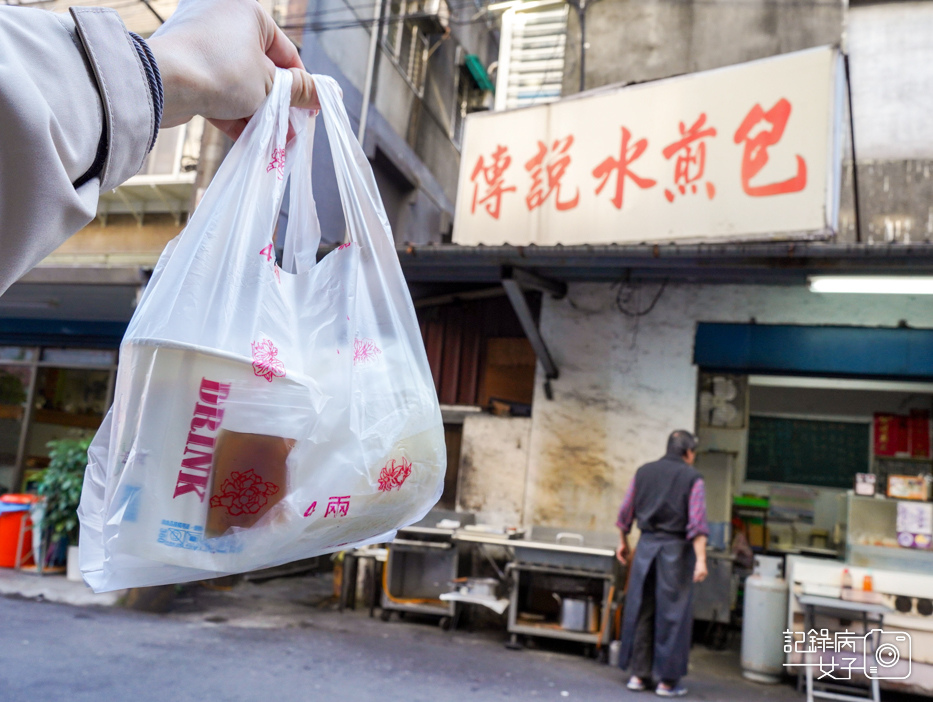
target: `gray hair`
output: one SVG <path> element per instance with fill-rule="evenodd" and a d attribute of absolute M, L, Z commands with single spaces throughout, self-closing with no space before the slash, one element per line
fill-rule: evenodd
<path fill-rule="evenodd" d="M 698 440 L 691 432 L 684 430 L 674 430 L 669 437 L 667 447 L 667 454 L 681 457 L 686 455 L 687 451 L 696 451 Z"/>

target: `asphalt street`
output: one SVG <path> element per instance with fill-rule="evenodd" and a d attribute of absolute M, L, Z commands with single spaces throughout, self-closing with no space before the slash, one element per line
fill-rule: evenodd
<path fill-rule="evenodd" d="M 121 608 L 81 607 L 17 598 L 0 598 L 2 641 L 0 648 L 0 698 L 3 702 L 84 701 L 172 702 L 227 700 L 321 700 L 429 702 L 523 700 L 642 701 L 657 698 L 651 693 L 628 693 L 619 671 L 570 651 L 541 648 L 513 652 L 504 648 L 505 633 L 487 630 L 446 632 L 426 622 L 371 620 L 363 610 L 338 613 L 333 607 L 275 600 L 269 586 L 255 588 L 235 599 L 228 593 L 203 593 L 211 602 L 182 600 L 170 615 L 143 614 Z M 802 697 L 789 686 L 756 686 L 738 677 L 733 654 L 695 650 L 690 700 L 798 700 Z"/>

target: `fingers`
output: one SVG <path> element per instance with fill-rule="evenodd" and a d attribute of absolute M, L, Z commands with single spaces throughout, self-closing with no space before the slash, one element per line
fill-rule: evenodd
<path fill-rule="evenodd" d="M 305 69 L 297 49 L 280 28 L 274 24 L 269 14 L 263 13 L 267 19 L 268 29 L 265 50 L 266 55 L 277 67 Z"/>
<path fill-rule="evenodd" d="M 208 121 L 235 142 L 248 124 L 248 119 L 243 119 L 226 120 L 214 119 L 208 119 Z"/>
<path fill-rule="evenodd" d="M 291 92 L 291 106 L 296 107 L 317 110 L 321 108 L 315 88 L 314 82 L 312 77 L 309 73 L 299 68 L 293 67 L 289 69 L 293 77 Z"/>

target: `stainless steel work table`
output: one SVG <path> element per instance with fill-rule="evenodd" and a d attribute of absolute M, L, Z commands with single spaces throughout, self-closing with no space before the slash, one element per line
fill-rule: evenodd
<path fill-rule="evenodd" d="M 573 641 L 589 645 L 608 643 L 610 627 L 606 625 L 611 587 L 614 576 L 615 549 L 606 547 L 560 543 L 559 539 L 584 539 L 578 534 L 540 529 L 531 533 L 532 538 L 510 538 L 504 534 L 496 534 L 460 529 L 452 536 L 455 541 L 477 544 L 481 549 L 488 545 L 507 549 L 512 557 L 501 576 L 510 580 L 510 589 L 507 630 L 511 636 L 510 645 L 518 647 L 518 636 L 544 637 Z M 597 631 L 581 631 L 565 629 L 555 622 L 529 620 L 519 612 L 522 587 L 536 577 L 568 582 L 579 581 L 577 586 L 582 591 L 598 591 L 598 596 L 593 597 L 600 605 L 600 625 Z M 554 532 L 551 540 L 542 540 L 534 536 L 541 533 Z"/>
<path fill-rule="evenodd" d="M 815 622 L 817 613 L 844 618 L 857 618 L 863 623 L 865 634 L 870 632 L 869 625 L 877 625 L 878 629 L 882 629 L 884 616 L 893 610 L 882 604 L 860 602 L 831 597 L 802 594 L 797 596 L 798 603 L 803 607 L 805 615 L 804 624 L 804 642 L 806 642 L 810 631 L 816 628 Z M 815 698 L 820 698 L 847 701 L 853 700 L 860 702 L 868 698 L 876 702 L 880 701 L 878 677 L 870 677 L 869 695 L 865 696 L 834 692 L 815 688 L 820 682 L 813 679 L 813 664 L 807 663 L 806 657 L 808 653 L 804 652 L 807 702 L 813 702 Z M 877 634 L 870 638 L 866 638 L 865 658 L 873 657 L 877 648 Z M 868 651 L 867 646 L 870 641 L 873 650 Z M 833 688 L 842 687 L 834 684 Z"/>

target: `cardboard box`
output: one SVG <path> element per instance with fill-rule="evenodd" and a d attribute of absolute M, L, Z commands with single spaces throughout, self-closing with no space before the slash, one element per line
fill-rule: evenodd
<path fill-rule="evenodd" d="M 927 500 L 929 491 L 927 479 L 921 476 L 895 475 L 888 475 L 887 497 L 892 498 L 923 501 Z"/>

